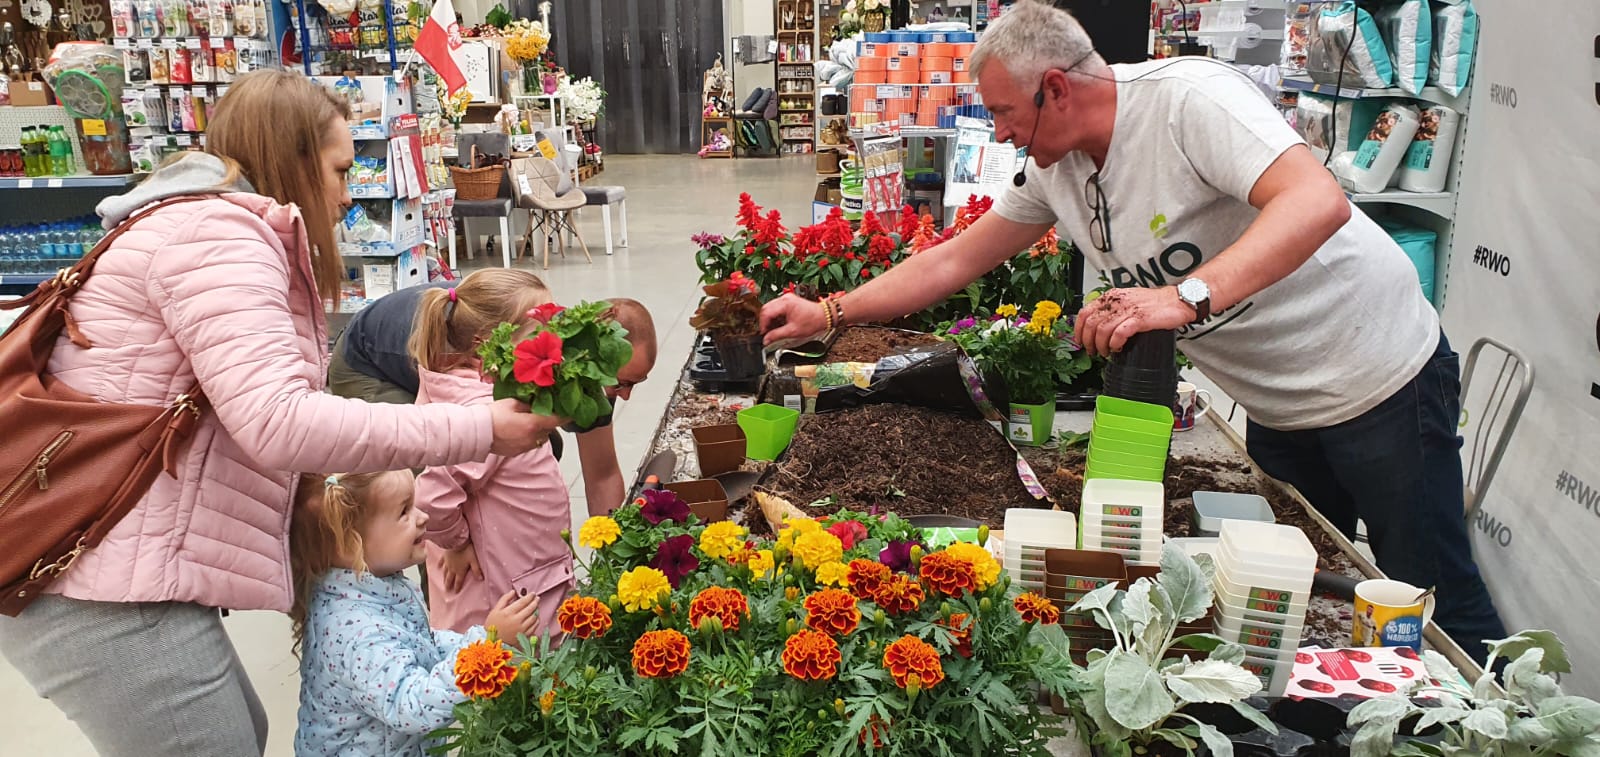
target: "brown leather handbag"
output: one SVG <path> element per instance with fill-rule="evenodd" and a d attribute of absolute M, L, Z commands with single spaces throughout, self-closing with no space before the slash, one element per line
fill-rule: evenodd
<path fill-rule="evenodd" d="M 141 219 L 162 207 L 200 198 L 190 197 L 166 201 L 141 212 L 114 229 L 79 262 L 21 299 L 0 304 L 1 309 L 29 308 L 0 338 L 0 414 L 6 428 L 0 443 L 0 605 L 0 613 L 14 617 L 27 607 L 49 583 L 69 569 L 78 556 L 93 548 L 137 504 L 163 470 L 172 476 L 181 452 L 206 404 L 197 387 L 177 397 L 168 407 L 100 402 L 68 387 L 45 372 L 59 334 L 64 330 L 75 345 L 90 347 L 68 313 L 68 304 L 113 241 Z"/>

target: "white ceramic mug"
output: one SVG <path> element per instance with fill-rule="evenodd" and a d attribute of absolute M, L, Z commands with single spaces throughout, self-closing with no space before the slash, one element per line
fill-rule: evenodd
<path fill-rule="evenodd" d="M 1359 582 L 1355 589 L 1355 611 L 1352 620 L 1352 638 L 1354 647 L 1392 647 L 1405 646 L 1421 652 L 1423 628 L 1432 620 L 1436 600 L 1431 593 L 1424 598 L 1422 589 L 1403 582 L 1384 579 L 1373 579 Z"/>
<path fill-rule="evenodd" d="M 1212 403 L 1211 397 L 1207 391 L 1198 388 L 1192 383 L 1179 381 L 1177 385 L 1177 398 L 1174 408 L 1174 431 L 1187 431 L 1194 427 L 1196 420 L 1207 413 Z"/>

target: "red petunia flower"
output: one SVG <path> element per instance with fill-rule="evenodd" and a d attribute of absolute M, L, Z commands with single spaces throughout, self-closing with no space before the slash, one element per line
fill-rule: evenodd
<path fill-rule="evenodd" d="M 547 323 L 556 315 L 564 311 L 564 307 L 552 302 L 548 302 L 540 305 L 528 312 L 527 316 L 541 323 Z"/>
<path fill-rule="evenodd" d="M 866 527 L 858 521 L 850 520 L 843 520 L 830 525 L 826 530 L 840 539 L 843 548 L 846 552 L 852 549 L 857 541 L 865 538 L 869 535 Z"/>
<path fill-rule="evenodd" d="M 543 387 L 549 387 L 555 384 L 555 367 L 562 363 L 562 339 L 553 332 L 544 331 L 529 339 L 523 341 L 515 347 L 513 370 L 515 378 L 521 383 L 530 383 Z"/>

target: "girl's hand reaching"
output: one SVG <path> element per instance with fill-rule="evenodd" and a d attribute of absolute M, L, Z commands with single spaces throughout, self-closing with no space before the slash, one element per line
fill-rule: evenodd
<path fill-rule="evenodd" d="M 443 577 L 446 590 L 452 593 L 462 590 L 470 575 L 475 575 L 479 580 L 483 580 L 483 573 L 472 544 L 469 540 L 458 549 L 445 551 L 443 558 Z"/>
<path fill-rule="evenodd" d="M 486 617 L 484 623 L 485 627 L 495 629 L 500 639 L 512 639 L 519 635 L 533 636 L 537 626 L 537 609 L 538 597 L 534 594 L 518 597 L 515 589 L 504 594 Z"/>

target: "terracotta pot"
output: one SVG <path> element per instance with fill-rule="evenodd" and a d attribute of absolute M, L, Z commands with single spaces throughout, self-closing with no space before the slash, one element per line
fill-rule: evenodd
<path fill-rule="evenodd" d="M 665 484 L 664 488 L 675 493 L 687 503 L 692 513 L 702 520 L 710 523 L 727 519 L 728 499 L 721 483 L 712 478 Z"/>
<path fill-rule="evenodd" d="M 736 424 L 721 424 L 717 425 L 696 427 L 692 429 L 696 452 L 702 477 L 709 478 L 725 473 L 737 470 L 742 466 L 746 456 L 746 439 L 743 430 Z"/>

